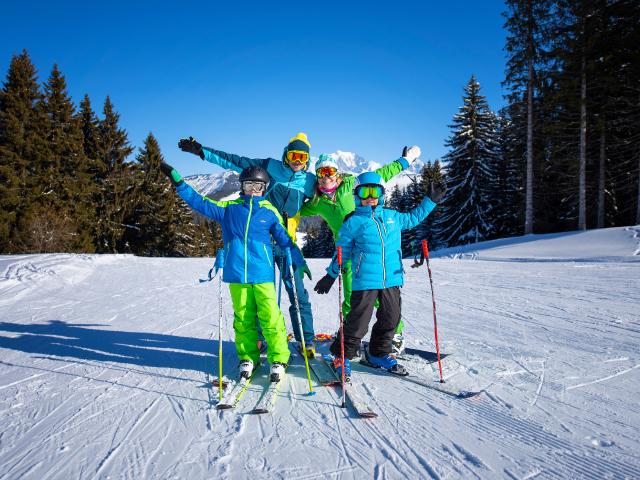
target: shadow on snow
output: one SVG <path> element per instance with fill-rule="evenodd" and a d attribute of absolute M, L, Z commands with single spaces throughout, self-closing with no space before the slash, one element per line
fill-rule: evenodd
<path fill-rule="evenodd" d="M 52 320 L 44 324 L 23 324 L 0 322 L 0 347 L 34 354 L 99 361 L 158 368 L 169 368 L 194 371 L 212 374 L 217 371 L 218 357 L 218 341 L 214 340 L 144 332 L 130 332 L 106 330 L 93 328 L 103 326 L 98 324 L 73 324 L 58 320 Z M 235 367 L 237 360 L 234 343 L 230 341 L 223 341 L 223 357 L 227 362 L 231 361 Z M 14 335 L 6 336 L 7 331 Z"/>

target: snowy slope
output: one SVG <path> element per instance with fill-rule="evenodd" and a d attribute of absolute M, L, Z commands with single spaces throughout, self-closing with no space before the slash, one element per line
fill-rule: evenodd
<path fill-rule="evenodd" d="M 302 360 L 295 356 L 273 415 L 249 415 L 266 380 L 259 378 L 235 411 L 219 412 L 212 408 L 217 398 L 210 385 L 217 371 L 217 282 L 199 284 L 211 265 L 210 259 L 156 259 L 127 256 L 65 255 L 0 256 L 0 479 L 137 478 L 442 478 L 640 478 L 640 405 L 640 326 L 638 310 L 640 303 L 640 226 L 549 236 L 532 236 L 466 247 L 466 252 L 441 252 L 431 260 L 438 311 L 438 325 L 443 350 L 451 354 L 444 364 L 448 385 L 487 390 L 476 399 L 460 400 L 372 371 L 362 371 L 363 390 L 380 416 L 369 420 L 357 419 L 352 408 L 339 408 L 340 389 L 314 385 L 317 395 L 309 398 Z M 403 307 L 409 346 L 432 349 L 433 325 L 426 269 L 411 269 L 407 260 Z M 331 332 L 336 328 L 337 291 L 323 297 L 310 293 L 318 331 Z M 222 330 L 225 372 L 232 377 L 235 365 L 230 300 L 225 290 Z M 311 260 L 314 280 L 320 277 L 327 260 Z M 435 379 L 435 373 L 427 366 L 423 374 Z"/>

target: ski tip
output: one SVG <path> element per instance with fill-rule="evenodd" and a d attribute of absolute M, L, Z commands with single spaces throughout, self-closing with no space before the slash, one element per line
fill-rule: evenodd
<path fill-rule="evenodd" d="M 457 397 L 463 399 L 475 397 L 481 394 L 483 392 L 481 391 L 462 391 L 457 394 Z"/>
<path fill-rule="evenodd" d="M 378 417 L 377 413 L 373 412 L 362 412 L 364 413 L 359 413 L 359 417 L 360 416 L 363 418 L 374 418 Z"/>

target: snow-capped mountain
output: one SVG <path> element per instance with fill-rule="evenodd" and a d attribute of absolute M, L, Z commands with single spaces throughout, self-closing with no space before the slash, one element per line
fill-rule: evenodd
<path fill-rule="evenodd" d="M 217 200 L 235 198 L 240 190 L 237 173 L 230 171 L 220 173 L 189 176 L 184 179 L 199 192 Z M 337 150 L 339 151 L 329 154 L 338 165 L 340 172 L 350 173 L 355 175 L 380 168 L 383 164 L 376 161 L 367 160 L 356 153 Z M 411 177 L 419 174 L 424 166 L 423 161 L 417 160 L 406 171 L 387 182 L 386 189 L 392 189 L 397 185 L 404 189 L 411 181 Z M 312 170 L 317 161 L 317 157 L 312 157 Z"/>
<path fill-rule="evenodd" d="M 185 179 L 195 190 L 216 200 L 227 199 L 237 197 L 240 187 L 239 178 L 239 174 L 233 171 L 228 170 L 217 174 L 207 174 L 187 176 Z"/>

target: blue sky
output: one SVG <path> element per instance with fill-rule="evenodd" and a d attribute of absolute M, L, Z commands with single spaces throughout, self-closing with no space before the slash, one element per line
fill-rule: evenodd
<path fill-rule="evenodd" d="M 214 148 L 253 157 L 279 157 L 288 139 L 300 130 L 307 133 L 312 144 L 312 155 L 339 150 L 356 152 L 368 160 L 386 162 L 398 157 L 404 144 L 421 145 L 424 161 L 438 158 L 447 152 L 444 143 L 450 132 L 448 126 L 461 103 L 463 87 L 475 73 L 493 110 L 504 105 L 500 83 L 504 75 L 503 1 L 488 0 L 440 2 L 318 2 L 307 5 L 302 2 L 178 2 L 13 2 L 4 6 L 0 43 L 3 82 L 12 55 L 26 48 L 44 81 L 55 62 L 67 78 L 69 91 L 77 105 L 87 92 L 98 112 L 109 94 L 133 145 L 139 147 L 150 130 L 158 138 L 165 158 L 184 174 L 214 172 L 216 168 L 178 150 L 177 139 L 189 135 Z"/>

